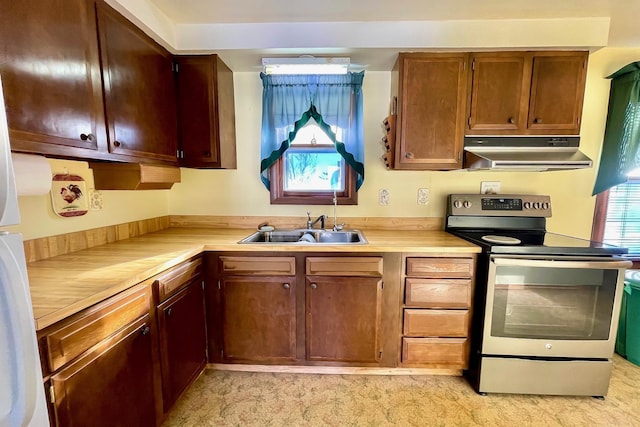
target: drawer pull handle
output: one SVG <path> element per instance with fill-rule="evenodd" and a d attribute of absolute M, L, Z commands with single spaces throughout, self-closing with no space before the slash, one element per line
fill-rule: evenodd
<path fill-rule="evenodd" d="M 171 316 L 172 312 L 172 308 L 171 307 L 166 310 L 166 315 L 167 317 Z"/>

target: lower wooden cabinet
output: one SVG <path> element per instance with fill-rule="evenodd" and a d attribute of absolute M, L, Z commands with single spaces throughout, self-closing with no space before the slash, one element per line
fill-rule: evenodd
<path fill-rule="evenodd" d="M 94 426 L 98 427 L 129 426 L 157 426 L 154 387 L 154 373 L 152 367 L 152 350 L 154 343 L 151 331 L 152 326 L 149 316 L 145 316 L 103 342 L 89 353 L 52 375 L 51 382 L 53 394 L 55 417 L 58 426 Z"/>
<path fill-rule="evenodd" d="M 159 334 L 159 352 L 162 381 L 162 397 L 164 413 L 167 413 L 183 391 L 195 380 L 205 367 L 207 360 L 207 343 L 203 272 L 202 257 L 196 257 L 180 264 L 152 278 L 155 294 L 157 298 L 157 322 Z"/>
<path fill-rule="evenodd" d="M 168 411 L 180 395 L 205 367 L 207 361 L 206 350 L 206 323 L 204 305 L 204 290 L 201 281 L 196 280 L 172 297 L 158 306 L 157 310 L 160 345 L 160 349 L 162 376 L 163 402 L 164 412 Z"/>
<path fill-rule="evenodd" d="M 422 367 L 454 369 L 459 370 L 468 368 L 469 354 L 469 344 L 471 325 L 471 306 L 475 269 L 475 257 L 437 256 L 431 257 L 408 256 L 405 261 L 403 318 L 401 346 L 401 367 Z"/>
<path fill-rule="evenodd" d="M 216 262 L 219 299 L 209 294 L 209 301 L 217 301 L 220 308 L 219 325 L 221 332 L 219 340 L 220 362 L 280 364 L 340 364 L 376 366 L 381 362 L 383 343 L 383 256 L 306 256 L 302 253 L 288 256 L 248 256 L 224 255 L 217 257 Z M 386 366 L 395 364 L 390 351 L 390 359 L 386 361 Z M 216 332 L 209 330 L 209 337 L 216 340 Z M 215 317 L 209 316 L 210 326 Z M 389 318 L 395 318 L 394 313 L 389 313 Z"/>
<path fill-rule="evenodd" d="M 151 310 L 151 288 L 148 283 L 142 283 L 38 332 L 38 337 L 43 363 L 43 372 L 50 385 L 49 396 L 52 418 L 57 426 L 154 426 L 160 423 L 160 377 L 157 367 L 157 341 L 153 314 Z"/>

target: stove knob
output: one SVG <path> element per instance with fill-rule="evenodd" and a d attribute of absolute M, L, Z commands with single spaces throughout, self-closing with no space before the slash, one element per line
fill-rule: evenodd
<path fill-rule="evenodd" d="M 523 205 L 524 209 L 531 209 L 531 202 L 527 202 L 529 201 L 526 202 L 525 201 Z"/>
<path fill-rule="evenodd" d="M 456 200 L 453 202 L 453 206 L 456 208 L 461 208 L 462 206 L 462 202 L 460 200 Z"/>
<path fill-rule="evenodd" d="M 548 343 L 545 345 L 545 347 L 547 350 L 551 350 L 552 348 L 552 344 Z"/>
<path fill-rule="evenodd" d="M 543 202 L 542 205 L 542 209 L 546 210 L 550 209 L 550 203 L 548 202 Z"/>
<path fill-rule="evenodd" d="M 541 203 L 539 202 L 534 202 L 533 204 L 533 208 L 536 209 L 540 209 L 541 205 Z"/>
<path fill-rule="evenodd" d="M 463 206 L 466 208 L 470 208 L 472 204 L 471 203 L 470 201 L 466 200 L 463 202 Z"/>

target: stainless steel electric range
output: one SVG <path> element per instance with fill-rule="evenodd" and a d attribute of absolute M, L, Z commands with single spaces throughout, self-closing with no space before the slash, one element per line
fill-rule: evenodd
<path fill-rule="evenodd" d="M 480 246 L 482 251 L 478 259 L 473 315 L 470 367 L 466 373 L 478 393 L 507 393 L 605 396 L 608 389 L 625 273 L 631 263 L 621 257 L 627 249 L 546 231 L 546 218 L 551 216 L 550 196 L 455 194 L 448 197 L 445 230 Z"/>

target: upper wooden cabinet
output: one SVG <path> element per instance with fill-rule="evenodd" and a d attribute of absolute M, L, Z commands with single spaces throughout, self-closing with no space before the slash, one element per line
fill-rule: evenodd
<path fill-rule="evenodd" d="M 0 18 L 0 72 L 3 82 L 12 150 L 66 156 L 96 158 L 108 154 L 105 127 L 94 1 L 86 0 L 68 0 L 54 4 L 45 0 L 3 2 Z"/>
<path fill-rule="evenodd" d="M 471 58 L 472 67 L 471 88 L 471 97 L 466 134 L 473 135 L 491 134 L 496 135 L 506 134 L 513 135 L 540 134 L 579 134 L 585 83 L 588 52 L 584 51 L 553 52 L 494 52 L 472 53 Z"/>
<path fill-rule="evenodd" d="M 177 120 L 175 86 L 172 55 L 101 0 L 66 0 L 55 4 L 42 0 L 25 2 L 5 2 L 0 19 L 0 65 L 7 109 L 12 150 L 69 158 L 177 164 Z"/>
<path fill-rule="evenodd" d="M 392 72 L 391 94 L 397 103 L 397 123 L 395 143 L 394 169 L 429 169 L 436 170 L 457 169 L 461 167 L 467 97 L 468 53 L 400 53 Z"/>
<path fill-rule="evenodd" d="M 176 57 L 178 67 L 177 74 L 180 157 L 180 164 L 187 167 L 236 169 L 234 90 L 232 70 L 216 55 L 181 55 Z"/>
<path fill-rule="evenodd" d="M 132 157 L 141 162 L 160 161 L 177 165 L 177 115 L 173 56 L 166 50 L 120 14 L 100 0 L 97 5 L 98 26 L 103 73 L 105 105 L 108 129 L 110 152 Z"/>

